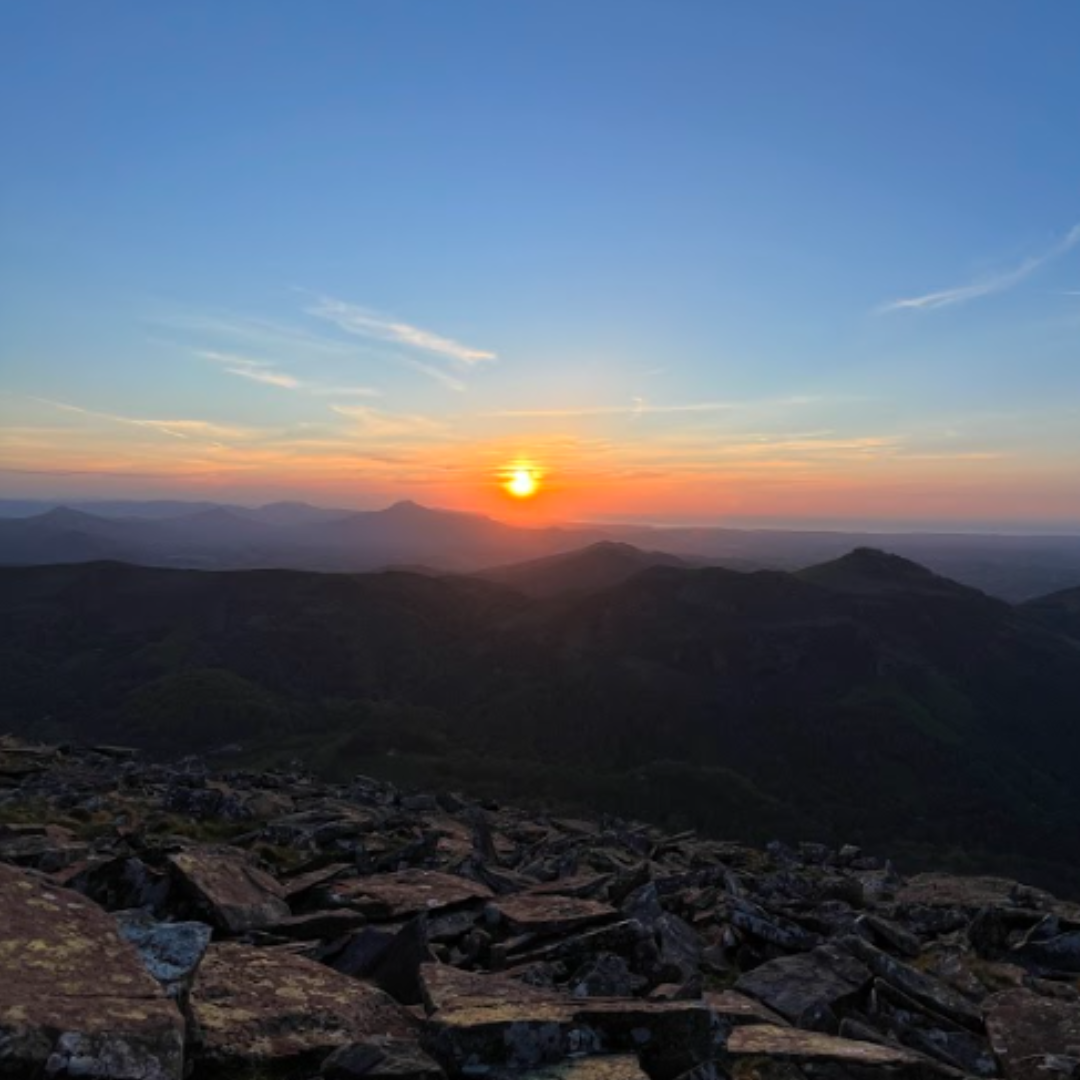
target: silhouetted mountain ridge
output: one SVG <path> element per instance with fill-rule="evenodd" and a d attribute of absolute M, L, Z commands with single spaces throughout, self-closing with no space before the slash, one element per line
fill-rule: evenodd
<path fill-rule="evenodd" d="M 726 835 L 839 837 L 884 842 L 914 858 L 948 858 L 1075 886 L 1068 864 L 1080 859 L 1080 799 L 1072 769 L 1080 754 L 1080 643 L 1033 615 L 881 553 L 859 553 L 803 574 L 652 565 L 609 587 L 532 597 L 484 578 L 388 573 L 339 575 L 281 571 L 199 573 L 109 563 L 0 570 L 0 727 L 31 734 L 131 741 L 172 753 L 239 740 L 257 754 L 309 756 L 331 769 L 361 768 L 438 783 L 545 792 L 710 828 Z M 634 553 L 603 547 L 582 557 L 634 558 Z"/>
<path fill-rule="evenodd" d="M 552 596 L 568 592 L 594 591 L 615 585 L 643 571 L 656 566 L 686 567 L 688 563 L 677 557 L 661 552 L 646 552 L 623 542 L 604 540 L 567 553 L 481 571 L 477 575 L 487 580 L 507 585 L 531 597 Z"/>
<path fill-rule="evenodd" d="M 77 503 L 64 512 L 31 513 L 48 505 L 0 499 L 0 565 L 36 565 L 113 558 L 145 565 L 214 569 L 287 568 L 330 571 L 361 571 L 404 565 L 461 573 L 482 571 L 567 553 L 595 543 L 622 543 L 693 566 L 721 565 L 746 571 L 765 568 L 790 571 L 839 560 L 855 547 L 883 548 L 931 569 L 937 574 L 1014 602 L 1080 585 L 1080 537 L 937 534 L 872 534 L 797 530 L 657 527 L 612 524 L 533 527 L 513 526 L 481 514 L 433 509 L 405 499 L 383 510 L 334 510 L 289 501 L 258 507 L 172 501 Z M 832 569 L 871 588 L 871 575 L 846 565 Z M 620 577 L 611 559 L 611 582 Z"/>

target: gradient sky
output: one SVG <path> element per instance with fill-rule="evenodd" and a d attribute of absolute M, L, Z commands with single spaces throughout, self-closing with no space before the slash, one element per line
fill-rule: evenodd
<path fill-rule="evenodd" d="M 314 2 L 9 0 L 0 14 L 0 496 L 217 498 L 254 503 L 282 498 L 373 508 L 399 498 L 518 517 L 648 517 L 687 521 L 809 520 L 1080 525 L 1080 8 L 1075 4 L 942 0 L 318 0 Z M 518 508 L 498 489 L 499 474 L 519 460 L 542 473 L 542 496 Z"/>

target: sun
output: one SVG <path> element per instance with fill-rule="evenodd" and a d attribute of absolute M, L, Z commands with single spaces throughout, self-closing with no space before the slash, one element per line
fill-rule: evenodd
<path fill-rule="evenodd" d="M 503 485 L 508 494 L 518 499 L 526 499 L 535 495 L 539 488 L 539 481 L 536 472 L 528 468 L 516 467 L 508 471 L 508 478 Z"/>

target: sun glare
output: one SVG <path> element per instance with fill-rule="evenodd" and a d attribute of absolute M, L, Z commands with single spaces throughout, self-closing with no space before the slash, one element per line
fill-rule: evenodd
<path fill-rule="evenodd" d="M 508 478 L 504 483 L 505 490 L 512 496 L 519 499 L 529 498 L 536 494 L 539 486 L 537 474 L 532 470 L 525 468 L 514 468 L 508 473 Z"/>

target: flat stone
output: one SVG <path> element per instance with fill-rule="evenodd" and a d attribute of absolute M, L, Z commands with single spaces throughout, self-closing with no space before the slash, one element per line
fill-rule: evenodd
<path fill-rule="evenodd" d="M 640 1054 L 643 1065 L 654 1080 L 672 1080 L 699 1065 L 712 1060 L 723 1048 L 731 1029 L 704 1001 L 652 1002 L 632 998 L 628 999 L 587 999 L 580 1002 L 574 1019 L 596 1034 L 603 1050 L 634 1051 Z"/>
<path fill-rule="evenodd" d="M 882 1076 L 903 1076 L 913 1080 L 950 1075 L 950 1071 L 914 1052 L 874 1043 L 853 1040 L 792 1028 L 775 1027 L 768 1025 L 752 1025 L 739 1028 L 732 1033 L 727 1042 L 727 1052 L 734 1057 L 763 1057 L 790 1061 L 794 1064 L 812 1066 L 814 1075 L 829 1075 L 823 1066 L 839 1066 L 843 1071 L 838 1075 L 851 1075 L 851 1071 L 880 1070 Z M 736 1066 L 735 1075 L 740 1077 L 740 1070 Z"/>
<path fill-rule="evenodd" d="M 1031 940 L 1014 949 L 1008 955 L 1008 959 L 1044 974 L 1054 973 L 1074 975 L 1080 975 L 1080 932 L 1072 932 L 1059 934 L 1039 940 Z"/>
<path fill-rule="evenodd" d="M 995 998 L 988 1013 L 986 1025 L 992 1047 L 1008 1080 L 1066 1080 L 1077 1075 L 1080 1064 L 1080 1003 L 1064 1001 L 1040 996 L 1025 989 L 1003 992 Z"/>
<path fill-rule="evenodd" d="M 885 954 L 858 937 L 850 936 L 841 943 L 876 975 L 922 1005 L 932 1013 L 946 1018 L 977 1033 L 983 1030 L 982 1015 L 979 1009 L 956 991 L 938 980 Z"/>
<path fill-rule="evenodd" d="M 457 1074 L 490 1069 L 526 1070 L 563 1060 L 575 1054 L 600 1051 L 599 1041 L 595 1033 L 574 1019 L 574 1002 L 555 992 L 537 989 L 504 977 L 475 975 L 444 965 L 428 964 L 421 969 L 426 1007 L 431 1014 L 423 1046 L 451 1072 Z"/>
<path fill-rule="evenodd" d="M 869 1010 L 880 1030 L 889 1032 L 897 1042 L 913 1050 L 923 1053 L 972 1076 L 991 1077 L 998 1074 L 997 1064 L 986 1037 L 960 1027 L 946 1018 L 931 1015 L 925 1008 L 882 980 L 875 979 Z"/>
<path fill-rule="evenodd" d="M 397 872 L 366 877 L 339 883 L 331 887 L 330 892 L 335 903 L 361 911 L 371 919 L 394 920 L 473 901 L 492 899 L 493 893 L 486 886 L 462 877 L 425 870 L 410 869 Z"/>
<path fill-rule="evenodd" d="M 1008 879 L 986 876 L 961 877 L 947 874 L 928 873 L 913 876 L 897 891 L 895 899 L 898 904 L 907 905 L 913 904 L 962 908 L 972 914 L 985 906 L 1022 906 L 1040 908 L 1051 905 L 1054 899 L 1048 894 Z"/>
<path fill-rule="evenodd" d="M 351 864 L 333 863 L 286 879 L 281 884 L 283 895 L 292 904 L 303 899 L 305 895 L 356 870 Z"/>
<path fill-rule="evenodd" d="M 858 916 L 855 925 L 856 931 L 866 937 L 873 943 L 897 952 L 910 959 L 918 957 L 921 951 L 921 943 L 917 937 L 897 924 L 869 913 Z"/>
<path fill-rule="evenodd" d="M 736 898 L 728 898 L 728 917 L 731 924 L 745 933 L 784 950 L 808 951 L 822 943 L 821 937 L 789 921 L 771 914 L 749 901 Z"/>
<path fill-rule="evenodd" d="M 444 965 L 425 965 L 421 971 L 430 1018 L 430 1050 L 451 1071 L 471 1071 L 483 1066 L 528 1070 L 578 1054 L 638 1052 L 653 1080 L 671 1080 L 701 1062 L 709 1060 L 721 1049 L 728 1030 L 704 1001 L 652 1002 L 634 998 L 576 999 L 556 991 L 532 987 L 498 975 L 477 975 Z"/>
<path fill-rule="evenodd" d="M 649 935 L 639 921 L 631 919 L 585 930 L 559 940 L 536 944 L 534 935 L 524 935 L 520 948 L 509 949 L 515 963 L 523 964 L 541 961 L 564 961 L 568 963 L 580 963 L 602 952 L 621 954 L 629 953 Z"/>
<path fill-rule="evenodd" d="M 819 1030 L 835 1030 L 838 1024 L 837 1009 L 850 1002 L 870 983 L 872 976 L 868 967 L 832 946 L 822 946 L 809 953 L 792 955 L 764 963 L 738 979 L 735 989 L 760 1001 L 796 1025 Z"/>
<path fill-rule="evenodd" d="M 291 912 L 283 897 L 282 889 L 274 879 L 254 865 L 246 853 L 238 849 L 225 847 L 207 847 L 186 850 L 169 856 L 168 861 L 194 909 L 217 928 L 233 933 L 264 928 L 289 917 Z"/>
<path fill-rule="evenodd" d="M 706 992 L 703 996 L 706 1005 L 715 1013 L 736 1025 L 742 1023 L 764 1023 L 780 1026 L 787 1026 L 787 1022 L 778 1014 L 760 1003 L 733 990 L 726 990 L 717 992 Z"/>
<path fill-rule="evenodd" d="M 569 933 L 597 923 L 618 918 L 618 911 L 609 905 L 598 901 L 557 895 L 542 895 L 534 893 L 513 895 L 500 898 L 495 905 L 514 933 L 534 933 L 540 935 L 557 935 Z"/>
<path fill-rule="evenodd" d="M 323 1059 L 337 1048 L 383 1035 L 415 1041 L 418 1023 L 415 1017 L 379 990 L 307 959 L 277 950 L 260 949 L 236 943 L 212 944 L 200 969 L 191 999 L 193 1016 L 201 1035 L 196 1071 L 201 1080 L 258 1071 L 260 1076 L 293 1075 L 303 1070 L 316 1071 Z"/>
<path fill-rule="evenodd" d="M 608 873 L 600 874 L 584 874 L 563 878 L 538 885 L 528 890 L 529 895 L 554 895 L 581 898 L 594 898 L 604 892 L 613 879 L 613 874 Z"/>
<path fill-rule="evenodd" d="M 0 970 L 8 974 L 0 980 L 0 1069 L 5 1075 L 34 1076 L 59 1073 L 122 1080 L 179 1080 L 183 1073 L 184 1022 L 180 1013 L 143 965 L 134 947 L 122 940 L 112 917 L 79 894 L 51 886 L 14 868 L 0 865 Z"/>

